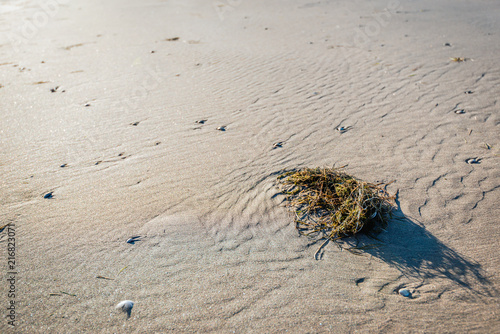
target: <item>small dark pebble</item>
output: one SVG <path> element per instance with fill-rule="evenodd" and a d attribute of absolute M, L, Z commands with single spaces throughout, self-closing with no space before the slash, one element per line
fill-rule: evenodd
<path fill-rule="evenodd" d="M 59 86 L 57 86 L 55 87 L 50 89 L 51 92 L 54 93 L 59 89 Z"/>
<path fill-rule="evenodd" d="M 92 104 L 88 103 L 83 106 L 87 107 L 90 107 L 91 105 Z"/>
<path fill-rule="evenodd" d="M 96 165 L 99 165 L 102 161 L 98 161 L 94 164 Z"/>
<path fill-rule="evenodd" d="M 194 121 L 196 122 L 194 123 L 203 124 L 208 120 L 205 119 L 203 119 L 201 120 Z"/>
<path fill-rule="evenodd" d="M 67 167 L 69 165 L 65 164 L 60 165 L 61 168 Z"/>
<path fill-rule="evenodd" d="M 156 146 L 161 144 L 161 143 L 159 140 L 157 143 L 156 141 L 154 145 Z"/>
<path fill-rule="evenodd" d="M 221 127 L 217 127 L 216 130 L 222 131 L 226 131 L 226 126 L 219 126 Z"/>
<path fill-rule="evenodd" d="M 53 194 L 54 193 L 50 192 L 44 195 L 44 199 L 49 199 L 53 198 Z"/>
<path fill-rule="evenodd" d="M 468 91 L 463 92 L 466 94 L 473 94 L 474 92 L 470 90 Z"/>
<path fill-rule="evenodd" d="M 449 47 L 451 47 L 451 44 L 449 43 L 445 43 L 442 45 Z"/>
<path fill-rule="evenodd" d="M 124 155 L 124 152 L 120 153 L 117 155 L 120 157 Z"/>
<path fill-rule="evenodd" d="M 152 54 L 156 52 L 154 51 L 153 49 L 151 52 Z"/>
<path fill-rule="evenodd" d="M 141 122 L 139 121 L 132 123 L 129 125 L 136 126 Z"/>
<path fill-rule="evenodd" d="M 453 111 L 457 114 L 464 114 L 465 112 L 465 110 L 463 109 L 460 109 Z"/>

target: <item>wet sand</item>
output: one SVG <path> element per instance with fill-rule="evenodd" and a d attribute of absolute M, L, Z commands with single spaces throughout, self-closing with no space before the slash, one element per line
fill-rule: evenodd
<path fill-rule="evenodd" d="M 2 317 L 0 331 L 27 333 L 152 333 L 156 332 L 279 333 L 494 333 L 499 324 L 499 172 L 500 20 L 500 5 L 493 0 L 459 4 L 454 1 L 357 1 L 353 2 L 207 1 L 53 1 L 49 7 L 31 0 L 0 5 L 0 172 L 0 216 L 15 234 L 15 298 L 9 297 L 8 228 L 0 233 L 2 279 L 0 298 L 4 312 L 12 300 L 16 303 L 14 328 Z M 313 257 L 321 243 L 299 236 L 276 185 L 276 176 L 286 168 L 347 165 L 346 171 L 367 182 L 393 182 L 387 189 L 397 195 L 398 209 L 387 230 L 377 240 L 361 237 L 356 241 L 363 250 L 359 256 L 329 243 L 320 262 Z M 113 308 L 122 300 L 134 300 L 130 319 Z M 396 291 L 406 287 L 413 295 L 406 299 Z M 126 243 L 131 236 L 142 236 L 136 243 Z"/>

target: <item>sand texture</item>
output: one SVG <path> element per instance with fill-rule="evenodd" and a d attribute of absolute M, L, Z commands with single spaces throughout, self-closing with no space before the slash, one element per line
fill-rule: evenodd
<path fill-rule="evenodd" d="M 8 297 L 8 228 L 0 232 L 0 333 L 11 333 L 495 333 L 500 327 L 500 228 L 500 117 L 500 2 L 492 0 L 467 1 L 311 1 L 92 0 L 12 1 L 0 3 L 0 226 L 9 223 L 15 232 L 15 298 Z M 275 179 L 285 169 L 334 165 L 367 182 L 392 182 L 386 190 L 398 196 L 395 217 L 377 240 L 359 236 L 343 248 L 358 244 L 357 254 L 328 243 L 318 261 L 313 257 L 322 241 L 299 237 Z M 126 299 L 135 302 L 129 319 L 114 307 Z M 15 328 L 8 324 L 7 307 L 13 299 L 16 306 Z M 411 291 L 411 299 L 397 294 L 402 287 Z M 132 236 L 142 236 L 134 244 L 125 242 Z"/>

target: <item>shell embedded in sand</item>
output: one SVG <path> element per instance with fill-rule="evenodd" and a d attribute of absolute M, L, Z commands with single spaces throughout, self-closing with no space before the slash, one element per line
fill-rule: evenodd
<path fill-rule="evenodd" d="M 130 238 L 125 242 L 132 244 L 133 244 L 138 241 L 142 241 L 140 240 L 140 236 L 135 236 Z"/>
<path fill-rule="evenodd" d="M 124 300 L 117 304 L 115 308 L 120 310 L 125 313 L 127 313 L 127 317 L 128 319 L 131 315 L 131 311 L 133 307 L 134 303 L 133 301 L 129 300 Z"/>
<path fill-rule="evenodd" d="M 470 159 L 466 159 L 465 162 L 469 164 L 479 164 L 481 160 L 482 159 L 474 158 L 468 158 Z"/>
<path fill-rule="evenodd" d="M 400 289 L 399 292 L 400 295 L 404 297 L 410 297 L 411 295 L 410 291 L 406 289 Z"/>
<path fill-rule="evenodd" d="M 458 109 L 460 110 L 455 110 L 455 113 L 458 114 L 464 114 L 465 112 L 465 110 L 463 109 Z"/>
<path fill-rule="evenodd" d="M 221 127 L 217 127 L 216 130 L 222 131 L 226 131 L 226 126 L 219 126 Z"/>

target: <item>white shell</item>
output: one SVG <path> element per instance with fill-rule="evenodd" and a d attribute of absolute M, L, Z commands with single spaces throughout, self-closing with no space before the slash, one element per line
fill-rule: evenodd
<path fill-rule="evenodd" d="M 411 295 L 410 291 L 406 289 L 400 289 L 399 292 L 400 295 L 404 297 L 410 297 Z"/>
<path fill-rule="evenodd" d="M 125 313 L 127 313 L 127 318 L 129 318 L 131 314 L 132 309 L 134 304 L 134 302 L 130 300 L 124 300 L 117 304 L 115 308 L 120 310 Z"/>

